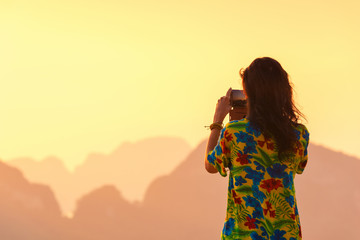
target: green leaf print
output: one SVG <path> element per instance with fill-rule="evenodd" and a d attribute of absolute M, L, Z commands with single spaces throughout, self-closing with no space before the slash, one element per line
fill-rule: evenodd
<path fill-rule="evenodd" d="M 233 149 L 235 145 L 234 140 L 231 140 L 229 143 L 230 150 L 231 149 Z"/>
<path fill-rule="evenodd" d="M 232 209 L 234 208 L 228 207 L 227 211 L 229 214 L 233 214 L 234 210 Z"/>
<path fill-rule="evenodd" d="M 272 193 L 270 194 L 266 194 L 267 198 L 269 198 L 269 202 L 274 206 L 276 213 L 276 219 L 281 219 L 285 217 L 286 216 L 290 216 L 293 212 L 292 213 L 293 209 L 290 206 L 288 202 L 281 196 L 284 194 Z"/>
<path fill-rule="evenodd" d="M 232 234 L 232 238 L 235 239 L 243 239 L 245 237 L 251 236 L 250 235 L 252 231 L 250 231 L 242 230 L 237 228 L 233 230 Z"/>
<path fill-rule="evenodd" d="M 272 224 L 267 218 L 265 222 L 264 221 L 260 221 L 260 222 L 265 229 L 267 233 L 268 231 L 269 235 L 272 235 L 274 231 L 274 229 Z"/>
<path fill-rule="evenodd" d="M 235 189 L 235 191 L 240 193 L 251 194 L 253 192 L 251 187 L 246 185 L 244 185 L 240 186 L 241 187 Z"/>
<path fill-rule="evenodd" d="M 268 154 L 258 148 L 262 156 L 263 157 L 261 157 L 254 155 L 253 158 L 260 164 L 264 167 L 266 168 L 271 166 L 274 162 L 271 159 Z"/>
<path fill-rule="evenodd" d="M 246 221 L 248 216 L 250 213 L 244 206 L 245 205 L 240 204 L 240 213 L 239 218 L 241 219 L 241 223 L 242 222 Z"/>
<path fill-rule="evenodd" d="M 240 213 L 239 209 L 240 210 L 239 208 L 235 208 L 234 214 L 235 213 L 234 215 L 236 216 L 234 216 L 236 221 L 239 222 L 241 222 Z"/>
<path fill-rule="evenodd" d="M 273 162 L 270 157 L 265 151 L 260 148 L 257 148 L 261 154 L 263 159 L 266 166 L 266 167 L 270 167 L 273 163 Z"/>
<path fill-rule="evenodd" d="M 228 196 L 227 205 L 227 210 L 229 213 L 233 213 L 234 205 L 235 205 L 234 202 L 231 197 Z"/>
<path fill-rule="evenodd" d="M 272 235 L 274 231 L 274 228 L 272 223 L 266 218 L 265 221 L 266 219 L 266 225 L 269 231 L 269 234 Z"/>
<path fill-rule="evenodd" d="M 285 198 L 289 197 L 290 195 L 290 191 L 288 189 L 284 189 L 284 193 L 281 193 L 279 194 Z"/>
<path fill-rule="evenodd" d="M 275 209 L 276 213 L 276 217 L 277 219 L 282 218 L 286 216 L 290 216 L 292 214 L 292 210 L 289 206 L 282 202 L 281 205 L 277 206 L 276 207 Z"/>
<path fill-rule="evenodd" d="M 271 204 L 276 205 L 280 198 L 280 195 L 277 193 L 266 193 L 266 197 L 270 199 L 269 200 Z"/>
<path fill-rule="evenodd" d="M 299 229 L 297 225 L 295 224 L 291 224 L 287 226 L 288 230 L 287 228 L 287 232 L 290 232 L 292 237 L 296 238 L 297 237 L 299 233 Z"/>
<path fill-rule="evenodd" d="M 279 229 L 287 225 L 294 224 L 295 224 L 295 221 L 288 219 L 283 219 L 279 220 L 275 222 L 274 222 L 273 226 L 275 229 Z"/>
<path fill-rule="evenodd" d="M 269 155 L 272 160 L 272 163 L 278 163 L 276 162 L 280 163 L 279 156 L 278 158 L 278 153 L 274 153 Z"/>
<path fill-rule="evenodd" d="M 246 124 L 245 124 L 242 122 L 236 122 L 238 123 L 233 123 L 228 126 L 227 125 L 227 129 L 233 129 L 237 130 L 242 129 L 246 129 Z"/>
<path fill-rule="evenodd" d="M 237 167 L 233 167 L 231 171 L 232 171 L 232 174 L 235 174 L 243 171 L 246 167 L 247 166 L 239 166 Z"/>
<path fill-rule="evenodd" d="M 252 157 L 261 165 L 266 168 L 267 166 L 263 159 L 264 158 L 259 157 L 255 155 Z"/>
<path fill-rule="evenodd" d="M 238 145 L 234 143 L 231 147 L 235 150 L 233 151 L 232 152 L 231 158 L 234 159 L 235 159 L 239 156 L 236 154 L 243 151 L 243 149 L 238 146 Z"/>
<path fill-rule="evenodd" d="M 302 140 L 300 141 L 303 147 L 306 148 L 307 146 L 307 142 L 304 140 Z"/>

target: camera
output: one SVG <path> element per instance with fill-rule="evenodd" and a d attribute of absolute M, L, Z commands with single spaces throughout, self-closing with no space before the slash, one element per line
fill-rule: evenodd
<path fill-rule="evenodd" d="M 229 120 L 231 121 L 236 120 L 240 120 L 246 117 L 247 111 L 247 101 L 243 90 L 233 90 L 231 91 L 230 100 L 230 104 L 232 107 L 229 114 Z"/>
<path fill-rule="evenodd" d="M 246 107 L 246 100 L 245 95 L 243 91 L 244 90 L 232 90 L 231 92 L 230 99 L 230 103 L 232 107 Z"/>

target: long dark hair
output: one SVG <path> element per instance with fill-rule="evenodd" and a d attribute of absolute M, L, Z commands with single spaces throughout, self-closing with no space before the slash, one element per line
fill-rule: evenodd
<path fill-rule="evenodd" d="M 285 159 L 291 152 L 297 139 L 294 128 L 299 122 L 300 117 L 305 118 L 295 105 L 293 99 L 293 90 L 286 71 L 282 67 L 278 61 L 268 57 L 262 57 L 254 60 L 245 70 L 241 69 L 239 73 L 243 81 L 243 86 L 246 92 L 248 99 L 248 119 L 264 133 L 265 137 L 274 138 L 280 161 Z"/>

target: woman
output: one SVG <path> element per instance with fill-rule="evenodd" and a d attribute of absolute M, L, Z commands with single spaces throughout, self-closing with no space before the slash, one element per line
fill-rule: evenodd
<path fill-rule="evenodd" d="M 221 239 L 245 239 L 260 240 L 264 239 L 277 240 L 295 240 L 302 239 L 300 222 L 295 195 L 294 178 L 296 173 L 302 174 L 307 162 L 307 149 L 309 141 L 309 133 L 305 126 L 299 123 L 299 118 L 304 116 L 295 106 L 292 97 L 292 89 L 286 72 L 276 60 L 268 57 L 256 58 L 245 70 L 240 70 L 244 90 L 247 100 L 247 114 L 245 119 L 230 121 L 223 129 L 222 124 L 225 117 L 230 111 L 230 88 L 226 95 L 218 100 L 206 152 L 205 165 L 206 170 L 211 173 L 220 173 L 223 178 L 227 176 L 227 167 L 229 172 L 227 211 Z"/>

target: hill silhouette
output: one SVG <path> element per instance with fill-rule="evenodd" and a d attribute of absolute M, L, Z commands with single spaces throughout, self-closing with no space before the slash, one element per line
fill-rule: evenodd
<path fill-rule="evenodd" d="M 295 185 L 303 234 L 304 239 L 317 240 L 322 239 L 326 240 L 339 239 L 357 239 L 356 226 L 360 226 L 360 191 L 358 187 L 360 183 L 360 176 L 357 172 L 360 168 L 360 160 L 311 143 L 309 149 L 309 163 L 302 175 L 297 175 L 295 179 Z M 152 214 L 156 213 L 162 221 L 163 228 L 175 231 L 179 225 L 187 230 L 178 235 L 167 239 L 219 239 L 226 210 L 226 198 L 227 182 L 218 174 L 209 174 L 205 172 L 203 162 L 205 147 L 205 142 L 202 142 L 189 156 L 182 164 L 169 175 L 157 179 L 149 187 L 143 204 Z"/>
<path fill-rule="evenodd" d="M 7 165 L 0 161 L 0 239 L 5 240 L 18 240 L 22 239 L 39 240 L 46 240 L 51 239 L 58 240 L 67 238 L 67 234 L 63 232 L 67 219 L 62 217 L 59 206 L 50 188 L 46 185 L 29 183 L 18 169 Z"/>
<path fill-rule="evenodd" d="M 0 238 L 5 240 L 36 239 L 72 239 L 96 240 L 105 239 L 110 240 L 121 239 L 132 240 L 153 239 L 176 240 L 180 239 L 201 240 L 214 240 L 219 239 L 225 217 L 226 209 L 227 178 L 223 178 L 218 174 L 210 174 L 205 171 L 203 162 L 206 142 L 204 141 L 188 155 L 186 159 L 169 174 L 161 176 L 152 181 L 147 190 L 143 201 L 138 203 L 132 203 L 126 199 L 114 184 L 105 184 L 90 191 L 77 200 L 73 218 L 67 220 L 61 216 L 59 208 L 49 187 L 41 186 L 42 191 L 36 191 L 37 184 L 31 184 L 25 180 L 20 171 L 1 163 L 0 168 L 0 177 L 1 209 L 5 214 L 0 214 Z M 360 160 L 312 143 L 309 147 L 309 162 L 303 174 L 296 176 L 295 183 L 304 240 L 317 240 L 357 239 L 357 228 L 360 224 L 359 188 L 360 176 L 357 172 L 360 168 Z M 18 201 L 14 201 L 14 190 L 20 196 Z M 59 234 L 56 237 L 50 234 Z M 130 178 L 128 184 L 132 183 Z"/>
<path fill-rule="evenodd" d="M 43 183 L 48 185 L 52 188 L 64 214 L 68 215 L 75 210 L 76 199 L 98 187 L 108 184 L 112 184 L 122 191 L 125 198 L 131 201 L 141 201 L 148 185 L 158 176 L 170 173 L 187 155 L 191 150 L 189 145 L 183 140 L 179 138 L 169 137 L 158 137 L 143 140 L 133 143 L 128 142 L 121 145 L 110 154 L 94 153 L 89 154 L 83 163 L 75 168 L 74 172 L 70 172 L 59 158 L 52 156 L 46 158 L 40 162 L 30 158 L 18 158 L 7 161 L 7 163 L 21 169 L 27 179 L 34 182 Z M 129 178 L 131 181 L 129 185 Z"/>
<path fill-rule="evenodd" d="M 105 185 L 94 190 L 87 194 L 77 201 L 77 207 L 71 222 L 72 222 L 71 227 L 72 231 L 77 231 L 80 229 L 86 229 L 83 234 L 83 238 L 87 239 L 90 236 L 95 239 L 147 239 L 146 235 L 142 235 L 141 227 L 139 230 L 138 224 L 141 222 L 141 216 L 139 207 L 126 201 L 116 187 L 111 185 Z"/>
<path fill-rule="evenodd" d="M 225 178 L 207 173 L 204 168 L 204 156 L 206 143 L 202 142 L 187 158 L 184 162 L 180 165 L 169 175 L 160 177 L 152 182 L 146 193 L 142 207 L 146 210 L 148 216 L 157 216 L 156 221 L 157 227 L 153 228 L 152 234 L 154 238 L 160 235 L 165 237 L 162 239 L 219 239 L 226 211 L 227 191 L 227 178 Z"/>
<path fill-rule="evenodd" d="M 159 177 L 151 183 L 146 193 L 144 200 L 134 212 L 133 218 L 129 216 L 128 221 L 138 220 L 137 224 L 139 235 L 127 236 L 127 239 L 143 239 L 140 234 L 145 232 L 145 239 L 167 239 L 174 240 L 183 239 L 206 240 L 219 239 L 226 211 L 226 195 L 228 178 L 224 178 L 217 174 L 208 174 L 204 169 L 203 160 L 206 142 L 202 142 L 175 170 L 168 175 Z M 356 239 L 356 227 L 360 224 L 358 216 L 360 215 L 359 196 L 359 189 L 354 187 L 360 183 L 360 177 L 356 172 L 360 167 L 360 160 L 341 153 L 335 152 L 318 145 L 311 144 L 309 148 L 309 163 L 303 174 L 296 177 L 295 184 L 304 239 L 317 240 Z M 97 196 L 93 195 L 94 198 L 101 198 L 100 194 Z"/>
<path fill-rule="evenodd" d="M 360 225 L 360 187 L 360 176 L 358 172 L 360 169 L 360 159 L 349 156 L 339 152 L 332 151 L 322 146 L 310 144 L 309 149 L 309 161 L 304 173 L 295 180 L 298 204 L 304 239 L 358 239 L 358 234 L 355 229 Z"/>

